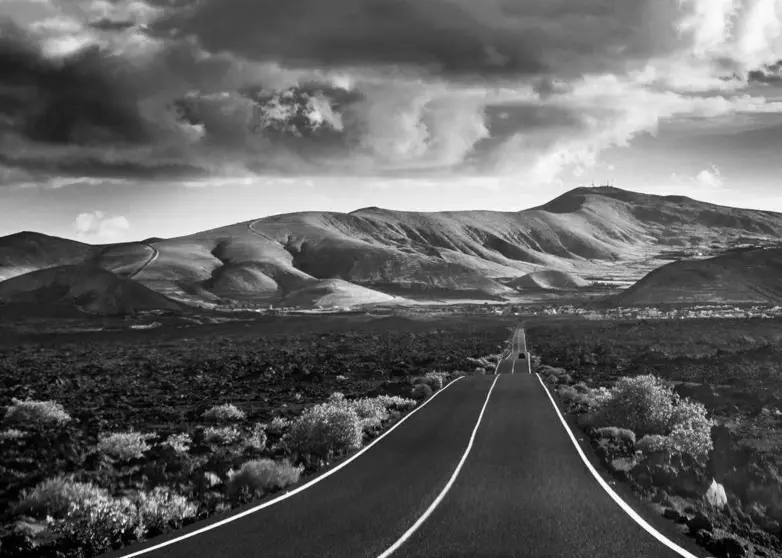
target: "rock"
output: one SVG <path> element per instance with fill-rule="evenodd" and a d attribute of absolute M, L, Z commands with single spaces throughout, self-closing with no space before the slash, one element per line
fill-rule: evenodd
<path fill-rule="evenodd" d="M 204 473 L 204 478 L 207 486 L 210 488 L 220 485 L 222 482 L 221 478 L 216 474 L 212 472 L 208 471 Z"/>
<path fill-rule="evenodd" d="M 722 509 L 727 505 L 727 496 L 724 487 L 715 480 L 713 478 L 712 482 L 705 495 L 705 499 L 713 508 Z"/>
<path fill-rule="evenodd" d="M 701 512 L 698 512 L 691 518 L 687 521 L 687 525 L 691 533 L 695 534 L 701 529 L 709 531 L 713 531 L 713 525 L 710 519 L 706 515 Z"/>
<path fill-rule="evenodd" d="M 663 511 L 662 515 L 664 518 L 676 521 L 677 520 L 681 517 L 681 515 L 678 511 L 673 508 L 665 508 Z"/>
<path fill-rule="evenodd" d="M 713 539 L 713 533 L 705 529 L 701 529 L 696 532 L 694 537 L 697 544 L 706 547 L 710 544 Z"/>
<path fill-rule="evenodd" d="M 707 550 L 713 553 L 720 558 L 742 558 L 747 556 L 747 549 L 744 543 L 732 536 L 728 536 L 713 540 L 707 545 Z"/>

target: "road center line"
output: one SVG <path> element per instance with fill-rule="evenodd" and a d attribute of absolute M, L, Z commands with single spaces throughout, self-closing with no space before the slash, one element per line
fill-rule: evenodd
<path fill-rule="evenodd" d="M 401 547 L 420 527 L 433 512 L 441 502 L 454 483 L 468 456 L 472 448 L 474 441 L 492 392 L 500 376 L 501 375 L 497 375 L 494 380 L 487 396 L 474 428 L 470 439 L 466 449 L 461 459 L 448 482 L 441 492 L 417 521 L 388 549 L 378 556 L 378 558 L 386 558 Z"/>
<path fill-rule="evenodd" d="M 149 547 L 137 551 L 122 555 L 122 558 L 131 558 L 157 550 L 229 523 L 256 512 L 291 497 L 300 492 L 329 477 L 355 460 L 387 436 L 403 423 L 447 389 L 463 377 L 455 379 L 441 389 L 436 392 L 428 399 L 414 409 L 376 439 L 355 454 L 336 466 L 299 487 L 261 504 L 201 528 Z"/>
<path fill-rule="evenodd" d="M 614 492 L 601 476 L 594 468 L 587 458 L 580 446 L 576 438 L 562 415 L 555 401 L 539 374 L 535 373 L 538 379 L 549 398 L 565 430 L 569 436 L 579 455 L 590 472 L 595 478 L 600 485 L 617 504 L 640 526 L 662 544 L 686 558 L 699 558 L 673 542 L 647 522 L 618 495 Z"/>

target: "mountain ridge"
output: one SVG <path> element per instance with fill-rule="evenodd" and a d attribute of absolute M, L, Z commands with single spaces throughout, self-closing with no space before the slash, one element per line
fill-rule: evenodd
<path fill-rule="evenodd" d="M 525 280 L 511 285 L 513 280 L 532 273 L 563 272 L 594 280 L 609 278 L 634 282 L 665 262 L 691 252 L 717 253 L 743 241 L 763 243 L 782 239 L 782 213 L 724 207 L 681 196 L 660 196 L 607 187 L 578 187 L 534 208 L 511 212 L 480 210 L 465 211 L 403 212 L 371 206 L 347 213 L 307 211 L 274 215 L 177 237 L 111 245 L 93 246 L 46 235 L 26 238 L 26 243 L 10 237 L 0 238 L 0 279 L 48 267 L 82 262 L 128 277 L 151 257 L 148 242 L 153 241 L 156 259 L 133 278 L 148 287 L 176 299 L 235 299 L 266 304 L 285 304 L 286 300 L 303 300 L 310 295 L 293 296 L 296 292 L 323 293 L 324 300 L 380 300 L 432 297 L 506 299 L 524 289 Z M 47 243 L 61 247 L 46 251 Z"/>

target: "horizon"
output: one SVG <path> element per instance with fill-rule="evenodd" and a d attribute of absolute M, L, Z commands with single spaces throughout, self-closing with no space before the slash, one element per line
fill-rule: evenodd
<path fill-rule="evenodd" d="M 782 3 L 778 0 L 643 0 L 577 3 L 551 0 L 492 0 L 479 8 L 465 0 L 422 0 L 414 4 L 378 0 L 376 9 L 344 0 L 325 6 L 314 0 L 294 0 L 283 5 L 266 0 L 0 0 L 0 237 L 26 229 L 94 244 L 132 241 L 155 236 L 169 238 L 272 215 L 305 211 L 351 212 L 370 205 L 402 211 L 516 211 L 540 205 L 581 184 L 610 180 L 627 190 L 658 195 L 681 195 L 724 206 L 782 212 L 782 163 L 777 146 L 782 135 Z"/>
<path fill-rule="evenodd" d="M 648 193 L 619 187 L 612 184 L 590 185 L 575 186 L 548 198 L 539 203 L 515 210 L 504 210 L 483 208 L 461 209 L 452 210 L 448 209 L 418 210 L 398 209 L 398 208 L 367 205 L 343 211 L 329 210 L 307 209 L 257 216 L 230 222 L 220 223 L 215 226 L 206 227 L 169 236 L 157 234 L 153 234 L 108 242 L 90 242 L 80 238 L 78 233 L 62 235 L 54 234 L 42 230 L 24 229 L 4 233 L 0 224 L 0 239 L 17 234 L 29 233 L 40 234 L 72 240 L 89 244 L 121 244 L 139 242 L 152 238 L 159 238 L 164 240 L 187 236 L 211 230 L 270 217 L 302 213 L 329 213 L 350 214 L 361 210 L 375 208 L 386 211 L 410 213 L 425 213 L 464 212 L 477 211 L 502 212 L 520 212 L 534 209 L 560 196 L 580 188 L 588 188 L 593 189 L 610 188 L 624 191 L 658 196 L 683 195 L 672 193 Z M 724 207 L 757 211 L 769 211 L 782 214 L 782 209 L 778 210 L 728 205 Z M 697 202 L 710 203 L 720 206 L 725 204 L 709 202 L 695 198 L 690 198 Z"/>

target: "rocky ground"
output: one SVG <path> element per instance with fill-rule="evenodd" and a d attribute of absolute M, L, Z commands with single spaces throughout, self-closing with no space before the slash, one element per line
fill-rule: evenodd
<path fill-rule="evenodd" d="M 427 390 L 414 386 L 412 379 L 429 371 L 481 373 L 491 372 L 508 339 L 507 324 L 496 325 L 480 330 L 455 322 L 418 324 L 406 332 L 393 325 L 327 332 L 299 328 L 299 334 L 287 334 L 285 325 L 277 328 L 277 334 L 258 328 L 229 328 L 230 334 L 200 336 L 168 338 L 145 331 L 143 335 L 45 337 L 36 343 L 0 346 L 0 405 L 6 408 L 21 400 L 57 401 L 73 419 L 65 425 L 26 429 L 7 423 L 0 433 L 0 510 L 0 553 L 4 556 L 69 556 L 78 549 L 52 543 L 45 518 L 17 508 L 24 490 L 62 474 L 74 474 L 79 481 L 93 483 L 117 497 L 158 486 L 169 487 L 196 504 L 198 512 L 185 523 L 223 512 L 252 499 L 252 495 L 231 493 L 225 479 L 247 460 L 268 458 L 278 461 L 294 457 L 281 441 L 282 425 L 299 416 L 304 408 L 325 401 L 336 391 L 353 398 L 385 394 L 419 398 L 427 396 Z M 129 459 L 114 459 L 98 449 L 102 435 L 130 430 L 147 436 L 144 451 Z M 215 425 L 203 416 L 210 407 L 231 402 L 244 414 L 227 425 Z M 395 412 L 381 424 L 364 433 L 368 440 L 402 416 Z M 190 439 L 184 451 L 163 443 L 173 435 L 185 435 Z M 306 463 L 303 479 L 326 463 Z M 262 441 L 257 436 L 259 424 L 263 426 Z M 217 437 L 210 428 L 224 429 Z"/>

